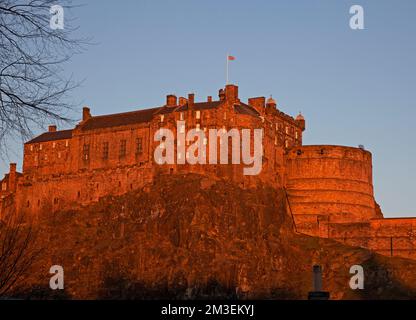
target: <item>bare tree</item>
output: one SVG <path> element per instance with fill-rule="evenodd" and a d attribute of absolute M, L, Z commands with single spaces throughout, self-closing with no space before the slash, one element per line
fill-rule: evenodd
<path fill-rule="evenodd" d="M 81 52 L 84 46 L 88 41 L 82 38 L 73 38 L 77 28 L 70 26 L 74 19 L 68 18 L 68 12 L 74 7 L 70 0 L 60 0 L 59 3 L 64 10 L 64 29 L 51 28 L 51 21 L 54 17 L 54 12 L 50 9 L 58 2 L 54 0 L 0 0 L 0 155 L 5 149 L 5 142 L 11 138 L 19 138 L 26 139 L 30 138 L 35 128 L 44 128 L 46 124 L 71 120 L 71 111 L 74 106 L 68 102 L 68 92 L 77 85 L 72 80 L 72 76 L 65 76 L 63 67 L 74 54 Z"/>
<path fill-rule="evenodd" d="M 0 220 L 0 297 L 6 296 L 12 288 L 27 276 L 27 272 L 41 252 L 40 248 L 36 248 L 36 233 L 32 224 L 24 220 L 22 214 L 17 215 L 14 213 L 10 213 L 2 220 Z"/>
<path fill-rule="evenodd" d="M 74 106 L 69 102 L 68 93 L 77 86 L 71 76 L 65 75 L 64 67 L 73 55 L 82 51 L 88 40 L 81 38 L 75 38 L 76 28 L 71 25 L 73 21 L 68 14 L 73 7 L 71 0 L 60 0 L 59 3 L 64 10 L 63 29 L 51 28 L 51 21 L 56 15 L 56 0 L 0 0 L 0 158 L 6 154 L 6 146 L 13 140 L 20 139 L 24 140 L 30 138 L 35 129 L 44 128 L 46 124 L 66 122 L 71 120 L 71 112 Z M 18 281 L 22 279 L 37 255 L 35 248 L 35 234 L 32 226 L 23 221 L 23 217 L 12 214 L 0 221 L 0 296 L 5 295 Z"/>

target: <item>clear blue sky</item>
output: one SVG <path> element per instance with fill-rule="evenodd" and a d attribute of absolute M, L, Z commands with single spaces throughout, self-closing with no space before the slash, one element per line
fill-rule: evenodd
<path fill-rule="evenodd" d="M 180 95 L 195 92 L 197 100 L 216 95 L 225 82 L 225 57 L 227 52 L 237 57 L 230 65 L 230 80 L 239 85 L 241 98 L 272 94 L 282 111 L 295 116 L 300 109 L 308 122 L 304 137 L 304 144 L 334 144 L 354 146 L 362 144 L 373 153 L 374 182 L 376 198 L 386 216 L 416 216 L 415 136 L 413 126 L 416 113 L 416 43 L 416 0 L 374 0 L 370 1 L 298 0 L 294 1 L 190 0 L 162 1 L 158 0 L 84 1 L 85 6 L 73 10 L 82 35 L 91 36 L 97 44 L 88 48 L 87 52 L 74 58 L 66 69 L 78 79 L 85 79 L 82 87 L 73 92 L 74 100 L 90 106 L 94 115 L 127 111 L 163 104 L 167 93 Z M 365 11 L 365 30 L 354 31 L 349 28 L 349 7 L 354 4 L 361 4 Z M 1 163 L 0 174 L 5 173 L 7 164 Z M 21 158 L 12 156 L 14 160 L 21 164 Z"/>

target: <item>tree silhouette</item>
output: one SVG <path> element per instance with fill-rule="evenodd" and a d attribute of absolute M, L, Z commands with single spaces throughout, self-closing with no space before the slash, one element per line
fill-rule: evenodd
<path fill-rule="evenodd" d="M 32 224 L 24 219 L 22 214 L 17 214 L 13 212 L 6 215 L 0 222 L 0 297 L 4 297 L 10 292 L 14 285 L 18 284 L 27 275 L 26 273 L 30 268 L 35 260 L 41 252 L 41 250 L 35 247 L 36 241 L 36 233 Z"/>
<path fill-rule="evenodd" d="M 64 76 L 63 66 L 75 54 L 81 52 L 88 39 L 77 39 L 73 37 L 76 28 L 71 26 L 73 19 L 68 18 L 68 12 L 74 7 L 69 0 L 62 0 L 58 2 L 63 8 L 64 29 L 51 28 L 51 19 L 55 18 L 53 6 L 57 2 L 54 0 L 0 0 L 0 155 L 5 151 L 6 140 L 17 138 L 26 139 L 31 138 L 34 128 L 44 128 L 47 124 L 71 121 L 70 115 L 75 105 L 68 102 L 68 92 L 79 84 L 72 81 L 72 76 Z"/>

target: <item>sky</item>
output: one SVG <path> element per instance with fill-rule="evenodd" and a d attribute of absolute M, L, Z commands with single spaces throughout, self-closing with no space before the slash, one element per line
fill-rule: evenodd
<path fill-rule="evenodd" d="M 230 63 L 230 82 L 238 84 L 240 97 L 243 101 L 252 96 L 273 96 L 280 110 L 294 116 L 300 111 L 305 116 L 307 129 L 304 133 L 304 144 L 364 145 L 373 155 L 373 173 L 375 196 L 386 217 L 416 216 L 416 196 L 414 163 L 416 158 L 414 123 L 416 115 L 416 18 L 416 0 L 357 0 L 353 1 L 333 0 L 250 0 L 188 0 L 164 1 L 125 0 L 121 1 L 73 0 L 74 4 L 81 4 L 70 12 L 79 28 L 77 35 L 91 37 L 94 43 L 83 53 L 74 57 L 65 67 L 65 72 L 82 81 L 82 85 L 72 92 L 72 97 L 80 106 L 88 105 L 93 115 L 130 111 L 164 104 L 166 95 L 171 93 L 182 97 L 194 91 L 196 101 L 205 100 L 208 95 L 217 96 L 218 90 L 225 85 L 225 65 L 227 52 L 237 59 Z M 349 7 L 358 4 L 364 8 L 364 30 L 351 30 Z M 11 146 L 17 153 L 9 157 L 21 167 L 22 146 Z M 8 170 L 7 160 L 0 163 L 0 177 Z"/>

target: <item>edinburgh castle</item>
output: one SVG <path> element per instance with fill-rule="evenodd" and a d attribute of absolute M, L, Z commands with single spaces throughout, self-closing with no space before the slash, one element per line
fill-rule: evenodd
<path fill-rule="evenodd" d="M 10 171 L 0 182 L 0 217 L 15 211 L 37 219 L 45 212 L 58 214 L 61 210 L 68 210 L 98 202 L 100 198 L 108 196 L 119 196 L 135 190 L 140 190 L 164 176 L 192 173 L 201 174 L 215 180 L 228 179 L 247 191 L 260 181 L 283 189 L 285 193 L 285 205 L 293 220 L 293 229 L 298 233 L 332 239 L 347 245 L 366 248 L 387 256 L 397 256 L 416 259 L 416 218 L 384 218 L 380 208 L 374 197 L 372 175 L 372 154 L 362 147 L 352 147 L 325 145 L 302 145 L 302 136 L 306 126 L 304 117 L 300 114 L 294 118 L 282 112 L 273 98 L 255 97 L 244 102 L 239 99 L 238 86 L 229 84 L 219 91 L 218 98 L 209 97 L 204 101 L 195 101 L 194 94 L 179 98 L 169 94 L 162 106 L 130 112 L 98 116 L 94 116 L 86 106 L 83 110 L 82 119 L 72 130 L 59 130 L 53 125 L 44 133 L 25 143 L 22 174 L 16 171 L 16 164 L 10 164 Z M 154 140 L 155 132 L 162 127 L 177 132 L 177 121 L 185 121 L 187 129 L 193 128 L 205 132 L 211 128 L 220 129 L 263 129 L 262 169 L 258 176 L 243 176 L 242 164 L 197 164 L 181 163 L 160 165 L 155 163 L 154 151 L 159 143 Z M 175 159 L 189 156 L 175 149 Z M 194 190 L 182 190 L 184 195 Z"/>

